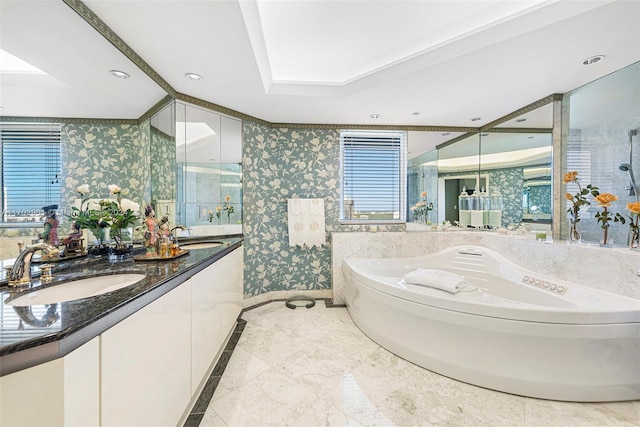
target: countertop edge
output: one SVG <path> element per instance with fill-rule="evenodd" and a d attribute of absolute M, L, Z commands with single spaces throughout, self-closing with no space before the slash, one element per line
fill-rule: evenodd
<path fill-rule="evenodd" d="M 49 341 L 36 346 L 6 354 L 0 357 L 0 377 L 61 358 L 68 354 L 159 298 L 182 284 L 196 274 L 243 245 L 244 241 L 240 240 L 183 271 L 175 275 L 109 311 L 105 315 L 72 329 L 67 329 L 52 335 Z"/>

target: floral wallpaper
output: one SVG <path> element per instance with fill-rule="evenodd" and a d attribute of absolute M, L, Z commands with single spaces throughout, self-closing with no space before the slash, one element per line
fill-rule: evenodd
<path fill-rule="evenodd" d="M 488 174 L 489 186 L 489 193 L 493 194 L 494 191 L 498 191 L 501 195 L 503 199 L 502 226 L 517 225 L 521 223 L 523 219 L 523 210 L 522 206 L 523 200 L 523 196 L 522 192 L 524 179 L 523 168 L 508 168 L 504 169 L 482 171 Z"/>
<path fill-rule="evenodd" d="M 546 213 L 548 214 L 552 213 L 552 196 L 551 185 L 540 185 L 536 186 L 531 186 L 529 189 L 529 206 L 538 206 L 541 210 L 542 213 Z"/>
<path fill-rule="evenodd" d="M 249 297 L 271 291 L 290 290 L 312 290 L 331 289 L 330 231 L 365 231 L 369 229 L 368 225 L 347 226 L 339 224 L 340 196 L 339 131 L 335 129 L 297 129 L 275 128 L 251 122 L 243 122 L 243 187 L 245 271 L 245 295 Z M 288 247 L 287 199 L 295 196 L 306 198 L 325 198 L 325 210 L 327 246 L 304 250 L 298 247 Z M 380 231 L 399 231 L 404 229 L 404 225 L 379 226 Z"/>
<path fill-rule="evenodd" d="M 176 175 L 175 171 L 176 157 L 176 152 L 175 139 L 169 135 L 162 132 L 154 127 L 150 127 L 150 136 L 151 140 L 150 144 L 151 162 L 150 172 L 151 176 L 151 195 L 154 200 L 175 200 L 175 189 Z"/>
<path fill-rule="evenodd" d="M 70 212 L 70 206 L 78 196 L 76 189 L 83 184 L 88 184 L 94 197 L 107 197 L 109 193 L 106 185 L 118 183 L 126 197 L 138 202 L 146 201 L 150 199 L 149 134 L 148 122 L 141 125 L 121 124 L 91 124 L 67 123 L 61 122 L 61 172 L 63 183 L 61 190 L 61 203 L 58 210 L 58 216 L 61 222 L 59 233 L 62 237 L 69 232 L 70 226 L 64 215 Z M 30 236 L 34 238 L 42 228 L 1 228 L 0 236 L 7 237 Z"/>
<path fill-rule="evenodd" d="M 92 197 L 106 197 L 110 194 L 106 185 L 115 184 L 120 186 L 124 196 L 142 205 L 150 200 L 150 162 L 149 125 L 147 121 L 140 126 L 125 124 L 118 125 L 88 124 L 62 124 L 62 146 L 61 155 L 64 184 L 61 207 L 68 208 L 78 196 L 77 187 L 83 184 L 88 184 Z"/>

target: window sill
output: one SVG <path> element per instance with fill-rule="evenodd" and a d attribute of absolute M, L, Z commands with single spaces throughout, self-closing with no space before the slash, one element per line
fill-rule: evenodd
<path fill-rule="evenodd" d="M 389 225 L 402 224 L 406 224 L 406 221 L 400 220 L 370 220 L 361 219 L 357 220 L 340 220 L 339 223 L 341 225 Z"/>
<path fill-rule="evenodd" d="M 17 222 L 13 223 L 9 222 L 10 223 L 0 223 L 0 229 L 15 228 L 43 228 L 44 224 L 43 222 Z"/>

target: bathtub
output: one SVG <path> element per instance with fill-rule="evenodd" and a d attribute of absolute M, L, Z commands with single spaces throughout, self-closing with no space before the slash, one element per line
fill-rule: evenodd
<path fill-rule="evenodd" d="M 445 376 L 490 389 L 531 397 L 569 401 L 597 402 L 640 399 L 640 300 L 600 291 L 551 277 L 543 272 L 534 272 L 512 263 L 491 249 L 477 246 L 455 246 L 431 255 L 413 258 L 381 259 L 347 257 L 343 259 L 346 305 L 355 324 L 375 342 L 404 359 Z M 465 276 L 464 289 L 455 294 L 419 285 L 408 284 L 402 279 L 405 274 L 418 268 L 435 268 Z"/>

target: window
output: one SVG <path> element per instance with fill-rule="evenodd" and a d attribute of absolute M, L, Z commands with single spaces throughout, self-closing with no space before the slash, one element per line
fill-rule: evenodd
<path fill-rule="evenodd" d="M 0 123 L 0 151 L 2 167 L 1 173 L 2 187 L 1 201 L 2 205 L 2 222 L 7 223 L 41 222 L 45 219 L 42 207 L 55 204 L 60 204 L 60 125 L 51 123 L 46 124 L 32 123 Z"/>
<path fill-rule="evenodd" d="M 405 222 L 406 174 L 406 133 L 394 131 L 342 131 L 340 136 L 341 152 L 341 220 L 347 222 Z"/>

